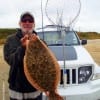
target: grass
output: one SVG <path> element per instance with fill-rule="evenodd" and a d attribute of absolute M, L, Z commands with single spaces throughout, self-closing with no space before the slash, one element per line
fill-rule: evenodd
<path fill-rule="evenodd" d="M 95 40 L 93 41 L 91 40 L 87 43 L 89 44 L 84 47 L 90 52 L 90 53 L 96 62 L 100 65 L 100 39 L 99 40 Z"/>
<path fill-rule="evenodd" d="M 78 34 L 81 40 L 82 39 L 100 39 L 100 34 L 99 34 L 95 32 L 78 32 Z"/>
<path fill-rule="evenodd" d="M 100 33 L 94 32 L 77 32 L 81 40 L 82 39 L 100 39 Z M 0 44 L 4 44 L 6 39 L 8 35 L 14 34 L 16 31 L 16 29 L 0 29 Z"/>
<path fill-rule="evenodd" d="M 3 92 L 2 94 L 3 88 L 2 89 L 3 83 L 4 81 L 5 85 L 5 91 L 6 89 L 5 94 L 5 100 L 9 100 L 8 97 L 8 81 L 7 83 L 9 69 L 8 65 L 6 64 L 3 58 L 3 49 L 2 51 L 3 47 L 4 46 L 0 46 L 0 100 L 3 100 L 3 96 L 2 98 Z"/>

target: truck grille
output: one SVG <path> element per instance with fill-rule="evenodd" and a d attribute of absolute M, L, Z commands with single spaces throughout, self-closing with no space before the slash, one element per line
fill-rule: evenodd
<path fill-rule="evenodd" d="M 92 65 L 84 65 L 86 66 L 82 66 L 74 68 L 65 69 L 61 69 L 61 73 L 60 86 L 62 85 L 66 86 L 67 85 L 73 85 L 78 84 L 85 83 L 91 79 L 92 77 L 93 69 Z"/>
<path fill-rule="evenodd" d="M 65 72 L 62 71 L 64 71 L 62 68 L 61 70 L 61 74 L 60 85 L 63 85 L 64 83 L 63 76 L 64 74 L 63 73 L 67 74 L 65 75 L 67 76 L 66 78 L 66 82 L 67 86 L 69 84 L 77 84 L 78 82 L 78 69 L 66 69 L 65 68 Z"/>

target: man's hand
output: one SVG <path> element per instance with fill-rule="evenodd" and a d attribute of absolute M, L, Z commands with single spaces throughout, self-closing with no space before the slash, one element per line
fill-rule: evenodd
<path fill-rule="evenodd" d="M 23 47 L 26 47 L 28 39 L 30 38 L 28 37 L 30 36 L 26 35 L 22 38 L 21 37 L 21 42 Z"/>
<path fill-rule="evenodd" d="M 21 38 L 21 40 L 22 46 L 26 47 L 27 43 L 27 41 L 32 40 L 34 40 L 40 37 L 35 34 L 28 34 L 30 35 L 26 34 L 26 36 L 25 34 L 23 38 Z"/>
<path fill-rule="evenodd" d="M 51 92 L 47 91 L 45 92 L 44 92 L 46 96 L 49 96 L 51 94 L 49 93 Z M 54 91 L 57 93 L 57 90 Z"/>
<path fill-rule="evenodd" d="M 31 34 L 30 36 L 29 34 L 29 40 L 33 40 L 37 38 L 39 38 L 39 36 L 35 34 Z"/>
<path fill-rule="evenodd" d="M 49 96 L 49 91 L 47 91 L 45 92 L 46 96 Z"/>

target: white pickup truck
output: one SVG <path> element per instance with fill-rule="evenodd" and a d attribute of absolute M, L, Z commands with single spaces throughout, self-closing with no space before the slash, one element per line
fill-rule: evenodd
<path fill-rule="evenodd" d="M 80 40 L 76 32 L 72 30 L 68 27 L 67 28 L 65 27 L 59 26 L 49 25 L 43 28 L 37 29 L 38 34 L 42 40 L 43 39 L 46 42 L 48 46 L 52 51 L 55 55 L 61 68 L 61 79 L 58 87 L 58 91 L 61 96 L 63 96 L 64 100 L 100 100 L 100 68 L 94 61 L 89 53 L 82 45 L 87 44 L 87 40 Z M 43 93 L 43 100 L 48 100 L 48 98 Z"/>

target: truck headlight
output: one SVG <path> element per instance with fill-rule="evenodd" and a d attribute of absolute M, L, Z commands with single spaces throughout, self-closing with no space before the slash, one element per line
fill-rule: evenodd
<path fill-rule="evenodd" d="M 100 79 L 100 73 L 95 73 L 93 76 L 93 80 L 95 80 Z"/>
<path fill-rule="evenodd" d="M 92 66 L 83 66 L 85 67 L 80 67 L 78 70 L 78 83 L 83 83 L 87 82 L 90 77 L 92 74 Z"/>
<path fill-rule="evenodd" d="M 91 80 L 95 80 L 100 79 L 100 65 L 99 67 L 96 63 L 95 65 L 94 74 L 93 75 L 93 79 Z"/>

